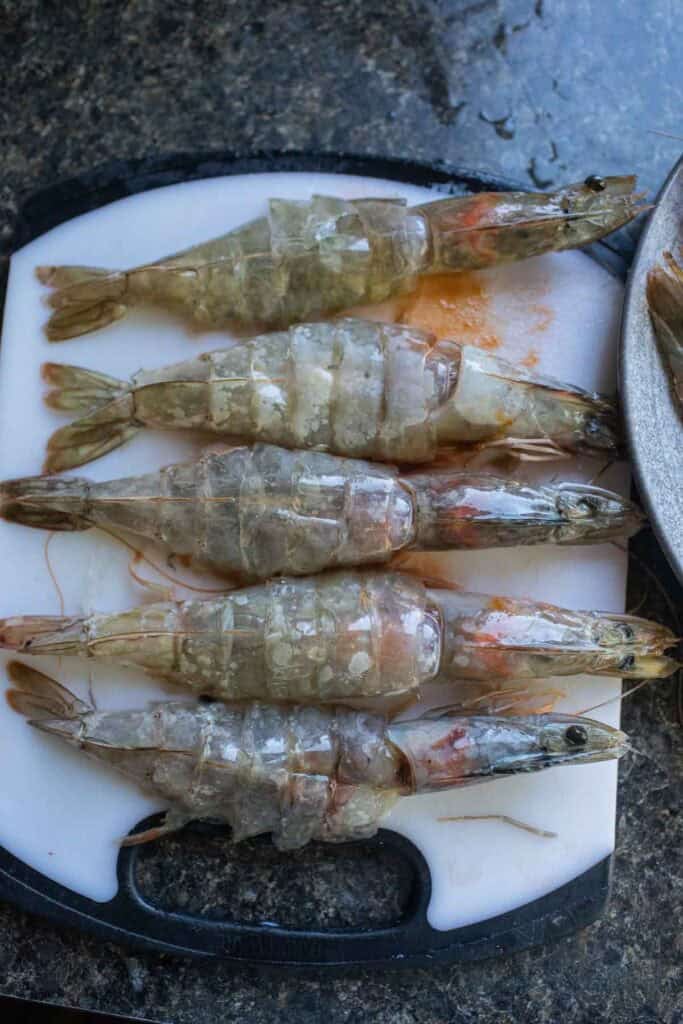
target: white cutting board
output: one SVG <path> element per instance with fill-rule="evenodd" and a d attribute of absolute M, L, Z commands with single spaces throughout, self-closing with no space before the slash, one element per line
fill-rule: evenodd
<path fill-rule="evenodd" d="M 160 313 L 137 312 L 101 333 L 52 346 L 43 338 L 44 291 L 33 276 L 36 264 L 73 263 L 125 267 L 149 261 L 216 235 L 265 212 L 268 196 L 304 198 L 316 192 L 348 197 L 404 195 L 411 203 L 435 197 L 425 189 L 359 177 L 288 173 L 219 178 L 167 187 L 127 198 L 63 224 L 23 248 L 12 257 L 0 355 L 0 478 L 40 473 L 47 437 L 65 418 L 43 407 L 39 366 L 45 360 L 72 362 L 125 378 L 141 367 L 164 365 L 227 343 L 217 332 L 189 337 L 180 323 Z M 428 920 L 437 929 L 447 929 L 485 919 L 540 897 L 591 867 L 613 849 L 617 768 L 612 762 L 506 779 L 456 792 L 404 799 L 385 823 L 413 841 L 428 859 L 434 885 Z M 34 732 L 1 701 L 0 716 L 0 844 L 40 872 L 92 899 L 105 902 L 116 893 L 117 838 L 161 804 L 141 796 L 132 785 L 51 738 Z M 592 389 L 614 390 L 621 285 L 584 254 L 566 252 L 483 274 L 490 297 L 488 323 L 502 341 L 500 353 L 521 360 L 534 348 L 540 370 Z M 612 546 L 559 549 L 541 548 L 458 554 L 433 560 L 439 570 L 472 589 L 541 598 L 571 607 L 624 610 L 626 557 Z M 54 535 L 49 557 L 63 591 L 66 613 L 123 608 L 147 599 L 127 573 L 129 553 L 98 532 Z M 59 612 L 59 601 L 45 563 L 46 533 L 0 521 L 0 615 Z M 142 431 L 131 443 L 84 468 L 85 474 L 100 480 L 154 469 L 197 453 L 200 446 L 191 437 Z M 172 692 L 142 676 L 100 666 L 92 670 L 92 690 L 100 708 L 130 708 Z M 559 709 L 572 712 L 618 694 L 619 681 L 582 678 L 567 684 L 570 694 Z M 437 823 L 438 816 L 503 812 L 559 833 L 558 839 L 543 839 L 495 822 Z M 40 659 L 40 668 L 55 673 L 79 694 L 87 695 L 88 677 L 82 665 L 71 659 Z M 535 480 L 560 475 L 587 480 L 598 470 L 588 459 L 582 466 L 558 464 L 532 471 Z M 623 466 L 602 479 L 608 485 L 626 487 L 627 471 Z M 614 702 L 595 716 L 617 725 L 619 705 Z"/>

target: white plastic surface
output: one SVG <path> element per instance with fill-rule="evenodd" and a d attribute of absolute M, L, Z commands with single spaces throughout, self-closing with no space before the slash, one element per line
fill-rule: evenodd
<path fill-rule="evenodd" d="M 214 179 L 168 187 L 122 200 L 56 228 L 24 248 L 12 258 L 0 358 L 0 479 L 39 473 L 48 436 L 65 418 L 43 407 L 39 365 L 46 360 L 76 363 L 126 378 L 138 368 L 167 364 L 226 343 L 225 334 L 188 335 L 181 323 L 159 313 L 136 312 L 104 332 L 56 345 L 45 342 L 41 329 L 47 314 L 33 267 L 43 263 L 78 263 L 116 267 L 137 265 L 211 237 L 264 212 L 268 195 L 303 198 L 315 192 L 348 196 L 403 194 L 412 203 L 435 196 L 421 189 L 370 179 L 325 175 L 279 174 Z M 481 920 L 533 900 L 582 873 L 613 849 L 617 765 L 610 763 L 551 771 L 400 802 L 385 823 L 413 840 L 429 861 L 434 887 L 428 916 L 433 927 L 445 929 Z M 0 716 L 0 844 L 49 877 L 97 901 L 106 901 L 116 893 L 117 839 L 158 806 L 123 779 L 49 737 L 35 733 L 1 701 Z M 500 354 L 523 359 L 532 347 L 539 358 L 538 369 L 584 386 L 613 391 L 621 285 L 585 255 L 568 252 L 485 274 L 492 329 L 503 341 Z M 431 560 L 434 567 L 472 589 L 541 598 L 572 607 L 623 611 L 626 558 L 612 546 L 585 548 L 541 548 L 459 554 Z M 55 535 L 48 551 L 69 613 L 122 608 L 146 600 L 127 572 L 130 554 L 99 532 Z M 59 612 L 59 601 L 45 564 L 46 533 L 0 521 L 0 615 Z M 147 471 L 196 453 L 200 445 L 189 436 L 142 432 L 131 443 L 84 468 L 84 473 L 98 480 Z M 92 670 L 92 689 L 99 707 L 132 707 L 174 691 L 142 676 L 99 666 Z M 570 691 L 560 710 L 582 709 L 619 693 L 618 680 L 583 679 L 559 684 Z M 437 823 L 438 816 L 504 812 L 560 834 L 558 840 L 543 839 L 495 822 Z M 35 661 L 83 696 L 89 680 L 82 664 L 69 659 Z M 582 466 L 559 464 L 533 471 L 533 478 L 560 476 L 589 480 L 600 467 L 588 460 Z M 617 725 L 617 702 L 595 715 Z M 600 482 L 627 485 L 624 467 Z"/>

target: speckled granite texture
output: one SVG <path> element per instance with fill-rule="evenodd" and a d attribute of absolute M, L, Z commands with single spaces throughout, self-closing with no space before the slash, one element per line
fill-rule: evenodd
<path fill-rule="evenodd" d="M 648 130 L 683 133 L 680 101 L 683 73 L 678 45 L 680 11 L 672 1 L 593 0 L 391 0 L 203 2 L 0 0 L 0 130 L 3 172 L 0 181 L 0 243 L 7 248 L 20 195 L 109 159 L 184 150 L 287 148 L 365 152 L 484 168 L 543 188 L 595 172 L 638 171 L 647 190 L 656 190 L 681 146 Z M 625 726 L 642 752 L 621 764 L 618 838 L 612 901 L 603 921 L 559 943 L 502 961 L 410 972 L 357 972 L 337 977 L 280 975 L 265 982 L 257 972 L 131 954 L 29 919 L 8 907 L 0 907 L 0 992 L 184 1024 L 223 1021 L 366 1022 L 488 1024 L 583 1022 L 594 1024 L 679 1024 L 683 1022 L 680 853 L 681 738 L 673 683 L 641 690 L 624 711 Z M 680 609 L 680 597 L 650 537 L 638 540 L 631 578 L 630 604 L 675 625 L 667 600 L 652 582 L 664 580 Z M 371 870 L 356 885 L 347 864 L 339 869 L 339 900 L 327 913 L 327 922 L 353 922 L 351 896 L 361 891 L 375 919 L 394 905 Z M 159 860 L 146 866 L 148 884 L 160 884 L 177 905 L 202 899 L 181 869 L 169 875 Z M 267 885 L 268 914 L 301 914 L 302 890 L 295 877 L 288 882 L 280 909 Z M 311 870 L 310 906 L 328 906 L 330 869 Z M 241 880 L 241 911 L 248 916 L 254 879 L 246 862 Z"/>

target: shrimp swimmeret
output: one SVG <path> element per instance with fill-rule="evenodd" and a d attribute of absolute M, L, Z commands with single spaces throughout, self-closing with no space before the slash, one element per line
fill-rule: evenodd
<path fill-rule="evenodd" d="M 280 849 L 297 849 L 311 840 L 341 841 L 373 836 L 386 813 L 401 796 L 438 790 L 564 765 L 592 763 L 619 757 L 626 749 L 627 737 L 618 730 L 587 718 L 556 714 L 519 717 L 463 715 L 451 709 L 401 721 L 347 708 L 287 705 L 159 703 L 145 710 L 97 711 L 52 679 L 17 661 L 8 666 L 14 687 L 7 696 L 10 706 L 39 730 L 58 737 L 138 782 L 141 787 L 168 800 L 172 804 L 161 827 L 128 837 L 127 843 L 143 842 L 180 828 L 191 819 L 208 818 L 230 824 L 233 841 L 268 832 Z"/>
<path fill-rule="evenodd" d="M 409 209 L 403 199 L 372 199 L 347 200 L 319 195 L 304 201 L 270 199 L 267 215 L 226 234 L 160 261 L 124 271 L 78 266 L 38 267 L 39 280 L 54 289 L 49 301 L 55 309 L 45 329 L 52 342 L 84 334 L 123 317 L 130 306 L 155 305 L 172 311 L 201 330 L 237 323 L 275 327 L 330 314 L 360 304 L 373 303 L 414 288 L 419 275 L 476 269 L 588 244 L 626 224 L 641 212 L 634 177 L 590 177 L 583 183 L 571 185 L 552 193 L 499 192 L 441 199 Z"/>

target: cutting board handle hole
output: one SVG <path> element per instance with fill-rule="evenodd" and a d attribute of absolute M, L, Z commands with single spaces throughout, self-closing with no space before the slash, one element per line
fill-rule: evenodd
<path fill-rule="evenodd" d="M 132 898 L 158 911 L 235 925 L 271 925 L 297 931 L 395 927 L 407 921 L 424 901 L 420 896 L 418 874 L 412 858 L 390 840 L 377 840 L 337 845 L 314 843 L 298 851 L 278 852 L 268 836 L 231 844 L 229 829 L 196 822 L 178 834 L 148 844 L 122 849 L 118 872 Z"/>

